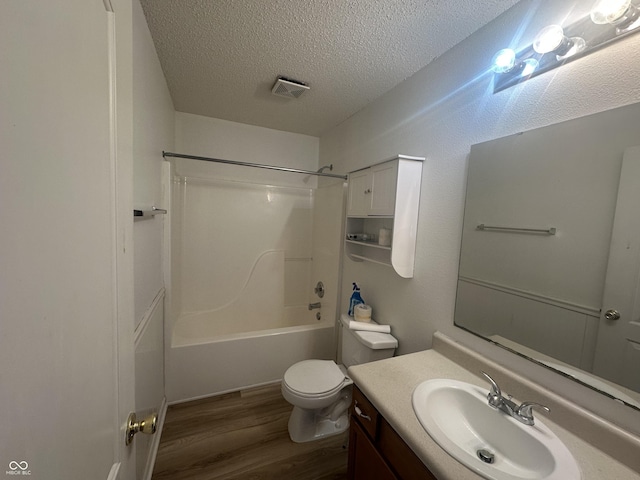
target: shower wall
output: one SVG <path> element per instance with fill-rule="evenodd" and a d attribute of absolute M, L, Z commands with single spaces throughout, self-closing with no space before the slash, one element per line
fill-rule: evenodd
<path fill-rule="evenodd" d="M 172 239 L 179 239 L 173 250 L 180 259 L 174 270 L 174 298 L 179 316 L 203 312 L 215 312 L 214 320 L 222 325 L 234 322 L 238 325 L 235 332 L 244 331 L 243 322 L 257 316 L 274 319 L 267 325 L 278 325 L 286 307 L 305 306 L 312 301 L 311 279 L 314 190 L 307 188 L 287 187 L 187 176 L 189 161 L 177 162 L 177 173 L 173 185 L 173 218 L 180 217 L 173 232 Z"/>
<path fill-rule="evenodd" d="M 167 325 L 167 397 L 172 403 L 226 392 L 279 380 L 291 364 L 309 358 L 335 358 L 336 346 L 335 322 L 336 318 L 343 216 L 344 184 L 343 180 L 185 159 L 171 159 L 170 263 L 166 307 L 170 313 Z M 176 152 L 313 171 L 318 169 L 318 138 L 272 130 L 178 112 L 176 116 Z M 313 288 L 318 280 L 323 281 L 327 294 L 321 299 L 314 294 Z M 321 301 L 321 310 L 308 311 L 307 304 Z M 316 320 L 316 313 L 321 313 L 321 321 Z"/>
<path fill-rule="evenodd" d="M 176 160 L 172 174 L 182 178 L 173 186 L 172 249 L 171 311 L 174 319 L 184 313 L 207 311 L 220 308 L 236 300 L 247 282 L 249 272 L 257 268 L 257 273 L 270 276 L 262 279 L 268 287 L 261 298 L 255 298 L 255 304 L 271 300 L 275 295 L 286 296 L 281 303 L 289 305 L 308 302 L 308 288 L 311 274 L 313 209 L 314 204 L 313 191 L 317 186 L 317 178 L 298 174 L 188 160 Z M 178 112 L 176 116 L 175 148 L 177 152 L 255 163 L 270 164 L 315 171 L 318 167 L 318 138 Z M 280 272 L 262 268 L 279 251 L 287 258 Z M 286 281 L 287 285 L 278 293 L 277 285 Z"/>

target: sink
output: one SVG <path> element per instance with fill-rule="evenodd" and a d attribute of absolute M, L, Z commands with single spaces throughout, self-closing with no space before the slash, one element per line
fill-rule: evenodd
<path fill-rule="evenodd" d="M 489 406 L 487 402 L 488 391 L 474 385 L 450 379 L 435 379 L 426 381 L 417 386 L 412 395 L 413 408 L 420 423 L 437 444 L 458 461 L 485 478 L 496 480 L 518 479 L 537 480 L 580 480 L 581 474 L 578 465 L 570 452 L 557 436 L 537 418 L 533 426 L 524 425 L 508 415 Z"/>

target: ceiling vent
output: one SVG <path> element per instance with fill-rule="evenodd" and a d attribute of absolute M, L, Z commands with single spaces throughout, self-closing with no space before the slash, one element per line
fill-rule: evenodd
<path fill-rule="evenodd" d="M 306 91 L 310 89 L 310 87 L 303 83 L 298 81 L 283 77 L 278 77 L 272 89 L 272 94 L 283 97 L 288 98 L 298 98 Z"/>

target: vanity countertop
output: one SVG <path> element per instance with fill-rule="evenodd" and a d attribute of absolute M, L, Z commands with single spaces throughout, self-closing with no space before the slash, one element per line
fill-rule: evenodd
<path fill-rule="evenodd" d="M 349 374 L 357 385 L 390 424 L 439 480 L 476 480 L 482 478 L 450 456 L 430 438 L 419 422 L 413 410 L 411 401 L 413 391 L 417 385 L 428 379 L 445 378 L 460 380 L 488 389 L 488 383 L 434 349 L 350 367 Z M 553 413 L 544 415 L 536 413 L 547 426 L 564 442 L 575 458 L 582 472 L 582 480 L 601 480 L 605 478 L 620 480 L 640 480 L 640 474 L 614 459 L 559 425 L 553 421 Z"/>

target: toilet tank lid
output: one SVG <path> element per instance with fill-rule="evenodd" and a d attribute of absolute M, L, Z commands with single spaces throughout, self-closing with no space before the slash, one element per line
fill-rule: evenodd
<path fill-rule="evenodd" d="M 390 334 L 356 330 L 350 330 L 361 343 L 374 350 L 382 349 L 397 348 L 398 346 L 398 342 L 396 338 Z M 340 315 L 344 328 L 349 329 L 349 322 L 353 319 L 345 314 Z M 375 321 L 371 320 L 371 324 L 377 324 Z"/>

